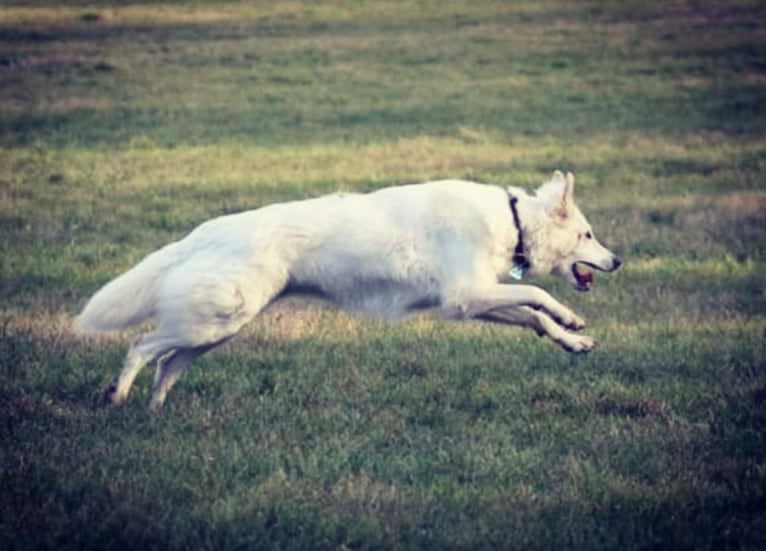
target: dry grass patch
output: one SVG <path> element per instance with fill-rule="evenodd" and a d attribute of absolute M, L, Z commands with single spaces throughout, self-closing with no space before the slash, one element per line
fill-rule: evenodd
<path fill-rule="evenodd" d="M 756 191 L 748 191 L 746 192 L 733 192 L 710 200 L 708 205 L 703 209 L 686 213 L 679 218 L 682 225 L 690 227 L 703 227 L 723 229 L 739 224 L 756 224 L 760 226 L 766 239 L 766 192 Z"/>

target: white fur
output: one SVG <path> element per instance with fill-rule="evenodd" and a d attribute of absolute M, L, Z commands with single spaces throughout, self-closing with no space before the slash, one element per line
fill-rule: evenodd
<path fill-rule="evenodd" d="M 106 394 L 110 403 L 123 403 L 138 371 L 146 364 L 159 359 L 151 407 L 161 406 L 170 387 L 193 358 L 231 337 L 273 300 L 297 292 L 314 292 L 351 311 L 397 320 L 420 308 L 434 308 L 445 317 L 455 319 L 479 318 L 497 322 L 531 327 L 572 351 L 587 352 L 595 346 L 592 339 L 565 330 L 583 328 L 584 321 L 540 288 L 521 284 L 509 285 L 508 271 L 518 235 L 509 206 L 509 192 L 516 196 L 527 255 L 533 265 L 529 275 L 555 272 L 577 285 L 572 269 L 574 262 L 585 262 L 608 272 L 620 265 L 615 256 L 593 239 L 582 238 L 591 229 L 573 202 L 574 178 L 557 173 L 533 195 L 517 189 L 452 180 L 388 188 L 367 194 L 340 194 L 275 205 L 210 220 L 179 241 L 160 249 L 98 291 L 75 321 L 80 331 L 116 330 L 153 318 L 158 327 L 134 341 L 119 378 Z"/>

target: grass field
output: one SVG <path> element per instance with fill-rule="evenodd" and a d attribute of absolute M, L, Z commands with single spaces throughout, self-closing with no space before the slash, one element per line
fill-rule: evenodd
<path fill-rule="evenodd" d="M 633 1 L 281 2 L 53 3 L 32 0 L 0 6 L 0 549 L 33 549 L 765 549 L 766 535 L 766 5 L 758 1 Z M 598 277 L 592 294 L 578 294 L 550 279 L 539 283 L 585 316 L 600 345 L 591 355 L 573 358 L 530 332 L 477 324 L 448 324 L 424 315 L 399 326 L 356 319 L 317 304 L 297 301 L 276 306 L 230 343 L 200 360 L 173 390 L 162 416 L 146 412 L 151 372 L 142 373 L 127 407 L 109 410 L 97 407 L 98 397 L 118 371 L 129 337 L 79 341 L 69 330 L 71 318 L 100 284 L 211 216 L 336 190 L 362 190 L 447 176 L 534 187 L 556 168 L 577 172 L 579 201 L 602 240 L 627 261 L 619 274 Z"/>

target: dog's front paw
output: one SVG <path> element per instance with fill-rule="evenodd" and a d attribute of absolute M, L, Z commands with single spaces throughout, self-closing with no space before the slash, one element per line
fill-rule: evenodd
<path fill-rule="evenodd" d="M 586 324 L 585 320 L 570 310 L 566 310 L 558 316 L 556 316 L 556 320 L 559 324 L 567 329 L 577 331 L 581 330 L 585 328 Z"/>
<path fill-rule="evenodd" d="M 582 335 L 569 335 L 567 339 L 561 341 L 560 344 L 568 351 L 574 353 L 589 353 L 596 345 L 596 341 L 590 337 Z"/>
<path fill-rule="evenodd" d="M 568 329 L 577 331 L 581 330 L 585 328 L 586 324 L 585 320 L 572 312 L 572 316 L 565 325 Z"/>

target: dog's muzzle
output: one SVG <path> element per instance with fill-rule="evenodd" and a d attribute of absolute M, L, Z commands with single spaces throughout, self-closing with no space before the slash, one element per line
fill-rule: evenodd
<path fill-rule="evenodd" d="M 573 263 L 571 269 L 573 275 L 576 282 L 576 290 L 586 292 L 591 290 L 594 280 L 594 274 L 592 270 L 586 269 L 589 267 L 604 272 L 613 272 L 620 268 L 622 261 L 618 256 L 613 256 L 610 267 L 605 267 L 583 261 Z"/>

